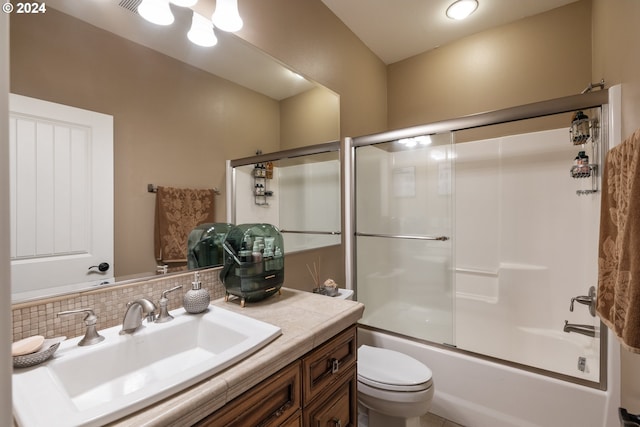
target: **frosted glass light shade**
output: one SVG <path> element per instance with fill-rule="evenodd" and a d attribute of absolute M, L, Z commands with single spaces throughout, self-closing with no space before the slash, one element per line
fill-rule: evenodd
<path fill-rule="evenodd" d="M 447 8 L 446 14 L 449 18 L 457 20 L 461 20 L 466 18 L 470 15 L 477 9 L 478 5 L 478 0 L 457 0 Z"/>
<path fill-rule="evenodd" d="M 170 9 L 168 0 L 143 0 L 137 9 L 139 14 L 145 19 L 150 22 L 159 25 L 171 25 L 174 21 L 174 17 Z"/>
<path fill-rule="evenodd" d="M 183 7 L 189 7 L 194 6 L 197 2 L 199 0 L 170 0 L 171 2 L 172 3 L 178 6 Z"/>
<path fill-rule="evenodd" d="M 239 30 L 243 27 L 243 22 L 238 11 L 237 0 L 217 0 L 215 10 L 212 16 L 212 20 L 215 27 L 228 32 L 234 32 Z"/>
<path fill-rule="evenodd" d="M 187 35 L 188 39 L 195 44 L 204 47 L 210 47 L 217 44 L 217 38 L 215 35 L 212 22 L 205 17 L 195 12 L 193 12 L 192 25 Z"/>

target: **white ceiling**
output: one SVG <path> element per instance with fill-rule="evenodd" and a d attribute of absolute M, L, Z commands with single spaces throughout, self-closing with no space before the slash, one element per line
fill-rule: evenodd
<path fill-rule="evenodd" d="M 177 22 L 168 27 L 158 26 L 147 22 L 134 12 L 119 5 L 122 0 L 47 0 L 47 5 L 108 31 L 271 97 L 280 100 L 304 91 L 313 86 L 311 82 L 292 77 L 292 73 L 280 63 L 237 37 L 217 30 L 219 42 L 214 48 L 201 48 L 190 43 L 186 37 L 191 19 L 191 10 L 171 5 Z M 340 19 L 379 57 L 388 64 L 404 59 L 472 34 L 571 3 L 578 0 L 479 0 L 478 10 L 465 21 L 453 21 L 445 16 L 445 10 L 453 0 L 321 0 Z M 215 7 L 215 0 L 200 0 L 193 10 L 210 17 Z M 126 0 L 130 9 L 135 10 L 138 0 Z M 242 0 L 239 0 L 239 8 L 242 13 Z"/>
<path fill-rule="evenodd" d="M 379 57 L 387 64 L 396 62 L 467 36 L 571 3 L 578 0 L 478 0 L 479 6 L 475 13 L 465 20 L 457 21 L 446 18 L 445 11 L 454 0 L 321 0 L 339 18 Z"/>

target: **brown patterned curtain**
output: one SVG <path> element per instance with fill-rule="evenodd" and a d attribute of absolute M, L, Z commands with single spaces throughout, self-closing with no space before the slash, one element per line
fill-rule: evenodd
<path fill-rule="evenodd" d="M 187 263 L 187 242 L 190 231 L 199 224 L 215 222 L 214 217 L 214 201 L 215 193 L 213 189 L 184 189 L 158 186 L 156 197 L 154 243 L 156 260 L 169 266 L 169 271 L 177 271 L 186 269 Z"/>

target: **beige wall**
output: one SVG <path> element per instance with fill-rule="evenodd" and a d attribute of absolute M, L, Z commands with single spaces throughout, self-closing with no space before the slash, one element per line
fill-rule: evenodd
<path fill-rule="evenodd" d="M 498 109 L 580 93 L 591 81 L 591 61 L 590 0 L 583 0 L 554 10 L 471 36 L 388 66 L 388 92 L 389 128 L 393 129 L 458 117 L 465 115 Z"/>
<path fill-rule="evenodd" d="M 386 85 L 386 66 L 319 0 L 243 0 L 239 5 L 245 25 L 238 35 L 304 75 L 336 92 L 340 97 L 340 113 L 341 137 L 361 135 L 385 131 L 387 118 Z"/>
<path fill-rule="evenodd" d="M 622 139 L 626 138 L 640 127 L 640 32 L 638 28 L 640 21 L 640 3 L 636 0 L 593 0 L 593 61 L 592 74 L 595 81 L 604 78 L 608 86 L 622 84 Z M 640 355 L 621 349 L 622 406 L 635 413 L 640 413 Z"/>
<path fill-rule="evenodd" d="M 322 87 L 318 87 L 280 101 L 280 147 L 284 150 L 321 143 L 340 140 L 340 131 L 339 127 L 340 119 L 340 98 L 329 89 Z"/>

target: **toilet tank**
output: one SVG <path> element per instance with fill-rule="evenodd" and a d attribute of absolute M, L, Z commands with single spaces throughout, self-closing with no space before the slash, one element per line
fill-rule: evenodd
<path fill-rule="evenodd" d="M 338 294 L 334 298 L 349 300 L 353 300 L 353 297 L 354 291 L 350 289 L 338 288 Z"/>

